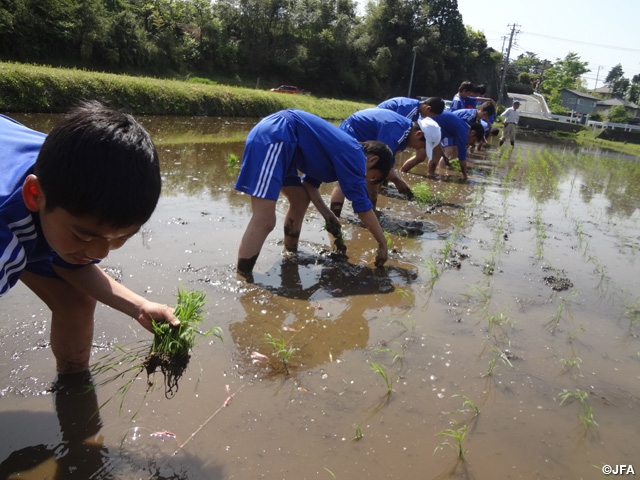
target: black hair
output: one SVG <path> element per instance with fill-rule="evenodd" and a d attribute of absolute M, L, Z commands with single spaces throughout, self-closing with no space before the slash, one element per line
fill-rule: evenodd
<path fill-rule="evenodd" d="M 444 100 L 440 97 L 431 97 L 421 103 L 426 105 L 430 107 L 430 111 L 435 115 L 439 115 L 444 111 L 445 105 Z"/>
<path fill-rule="evenodd" d="M 410 135 L 414 134 L 415 132 L 422 131 L 422 130 L 418 122 L 412 122 L 412 126 L 410 130 Z M 421 140 L 426 143 L 426 139 L 423 134 L 418 138 Z"/>
<path fill-rule="evenodd" d="M 487 89 L 485 85 L 483 84 L 475 86 L 473 90 L 475 94 L 482 95 L 486 94 Z"/>
<path fill-rule="evenodd" d="M 490 116 L 495 114 L 496 110 L 494 104 L 491 102 L 485 102 L 480 106 L 480 110 L 487 113 Z"/>
<path fill-rule="evenodd" d="M 458 89 L 458 92 L 465 91 L 473 92 L 474 88 L 473 84 L 469 81 L 463 81 L 460 85 Z"/>
<path fill-rule="evenodd" d="M 477 140 L 484 138 L 485 131 L 484 128 L 481 123 L 480 123 L 475 122 L 470 124 L 470 130 L 474 132 Z"/>
<path fill-rule="evenodd" d="M 382 174 L 381 181 L 385 180 L 394 162 L 394 157 L 392 151 L 385 143 L 378 141 L 364 141 L 366 142 L 361 142 L 365 155 L 373 155 L 378 156 L 378 161 L 369 168 L 380 171 Z"/>
<path fill-rule="evenodd" d="M 157 204 L 161 188 L 161 178 L 157 151 L 147 131 L 129 115 L 109 109 L 97 101 L 87 101 L 73 108 L 63 120 L 53 127 L 43 144 L 36 161 L 34 170 L 44 193 L 48 212 L 60 206 L 74 216 L 90 216 L 115 228 L 121 228 L 143 224 L 149 219 Z"/>

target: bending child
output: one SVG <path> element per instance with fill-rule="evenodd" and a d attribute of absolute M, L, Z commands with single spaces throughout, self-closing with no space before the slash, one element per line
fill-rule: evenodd
<path fill-rule="evenodd" d="M 241 169 L 234 188 L 251 196 L 252 216 L 239 246 L 237 268 L 238 273 L 247 276 L 251 274 L 265 240 L 276 224 L 276 202 L 281 191 L 287 198 L 289 205 L 284 222 L 284 246 L 287 251 L 296 252 L 303 220 L 310 201 L 326 221 L 339 227 L 339 220 L 323 201 L 319 191 L 321 183 L 339 182 L 342 190 L 353 205 L 354 210 L 379 245 L 375 265 L 382 266 L 388 258 L 387 243 L 367 193 L 367 183 L 381 183 L 391 170 L 392 154 L 388 147 L 381 142 L 359 142 L 330 123 L 312 114 L 296 109 L 290 109 L 277 112 L 262 119 L 250 132 L 247 138 Z"/>
<path fill-rule="evenodd" d="M 4 294 L 20 280 L 48 305 L 52 315 L 50 341 L 58 373 L 76 373 L 88 369 L 93 336 L 95 307 L 99 301 L 137 320 L 146 329 L 152 332 L 152 319 L 166 321 L 175 326 L 180 324 L 170 307 L 146 300 L 114 280 L 97 265 L 110 251 L 120 247 L 140 230 L 155 209 L 161 191 L 161 180 L 157 152 L 149 135 L 131 116 L 111 110 L 96 102 L 86 102 L 74 109 L 46 135 L 30 129 L 8 117 L 0 116 L 0 162 L 3 174 L 0 181 L 0 295 Z"/>

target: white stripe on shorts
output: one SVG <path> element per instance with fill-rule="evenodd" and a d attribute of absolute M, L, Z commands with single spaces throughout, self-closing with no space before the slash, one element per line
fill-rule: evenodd
<path fill-rule="evenodd" d="M 270 145 L 265 159 L 262 166 L 257 187 L 252 195 L 263 199 L 266 194 L 279 156 L 284 142 L 279 142 Z"/>

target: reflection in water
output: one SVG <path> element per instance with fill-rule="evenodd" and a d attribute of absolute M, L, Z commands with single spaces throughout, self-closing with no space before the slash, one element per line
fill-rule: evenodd
<path fill-rule="evenodd" d="M 339 358 L 344 351 L 367 347 L 369 336 L 369 328 L 366 312 L 377 307 L 371 301 L 372 297 L 380 301 L 380 305 L 388 306 L 398 303 L 402 297 L 394 294 L 394 284 L 406 285 L 417 280 L 417 271 L 392 266 L 374 269 L 366 266 L 348 263 L 342 256 L 325 252 L 317 255 L 300 253 L 285 258 L 265 274 L 254 273 L 249 282 L 256 287 L 247 289 L 239 299 L 247 315 L 243 321 L 230 324 L 229 329 L 246 369 L 251 369 L 251 353 L 255 351 L 268 355 L 272 355 L 272 348 L 265 343 L 265 335 L 269 334 L 278 338 L 282 337 L 288 345 L 296 348 L 297 352 L 290 365 L 292 371 L 306 370 Z M 270 373 L 280 371 L 272 358 L 268 365 L 263 365 Z"/>
<path fill-rule="evenodd" d="M 14 452 L 0 464 L 0 479 L 19 478 L 48 478 L 59 480 L 71 478 L 83 479 L 96 478 L 92 475 L 102 468 L 107 459 L 108 452 L 103 443 L 102 437 L 98 435 L 102 425 L 99 414 L 96 393 L 90 376 L 86 373 L 59 376 L 51 391 L 55 399 L 55 407 L 61 433 L 61 440 L 59 444 L 30 446 Z M 11 432 L 3 431 L 4 436 Z"/>

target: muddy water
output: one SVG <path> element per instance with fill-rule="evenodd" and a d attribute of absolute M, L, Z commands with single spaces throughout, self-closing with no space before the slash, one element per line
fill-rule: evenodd
<path fill-rule="evenodd" d="M 346 208 L 347 265 L 326 253 L 331 245 L 320 216 L 310 210 L 302 235 L 302 253 L 296 258 L 282 257 L 282 219 L 287 203 L 278 203 L 279 225 L 262 249 L 252 284 L 234 275 L 237 246 L 250 215 L 248 198 L 232 189 L 237 170 L 226 166 L 230 154 L 242 155 L 242 139 L 254 122 L 234 119 L 141 118 L 158 144 L 164 171 L 164 192 L 156 212 L 141 232 L 102 264 L 128 287 L 158 301 L 173 303 L 178 285 L 205 291 L 208 299 L 206 327 L 221 326 L 225 342 L 205 337 L 197 346 L 176 396 L 167 400 L 160 384 L 147 393 L 143 375 L 123 397 L 117 393 L 130 377 L 100 385 L 90 395 L 52 394 L 48 390 L 55 373 L 48 341 L 48 317 L 45 307 L 21 285 L 2 299 L 0 310 L 0 374 L 4 380 L 0 394 L 0 477 L 5 478 L 231 479 L 534 478 L 603 478 L 602 465 L 633 465 L 639 471 L 640 419 L 640 194 L 637 162 L 591 152 L 583 154 L 561 145 L 547 145 L 539 138 L 523 138 L 513 151 L 473 156 L 472 182 L 462 184 L 453 176 L 429 180 L 420 168 L 404 177 L 410 183 L 426 182 L 442 197 L 443 205 L 428 208 L 384 194 L 378 202 L 385 224 L 413 227 L 390 237 L 393 252 L 385 270 L 373 270 L 374 242 Z M 114 352 L 114 347 L 143 348 L 151 339 L 136 323 L 106 307 L 97 308 L 95 363 Z M 285 367 L 265 341 L 266 333 L 297 349 Z M 49 129 L 55 116 L 15 116 L 34 128 Z M 463 461 L 459 460 L 456 439 L 446 433 L 462 435 Z M 270 357 L 268 361 L 254 362 L 253 351 Z"/>

